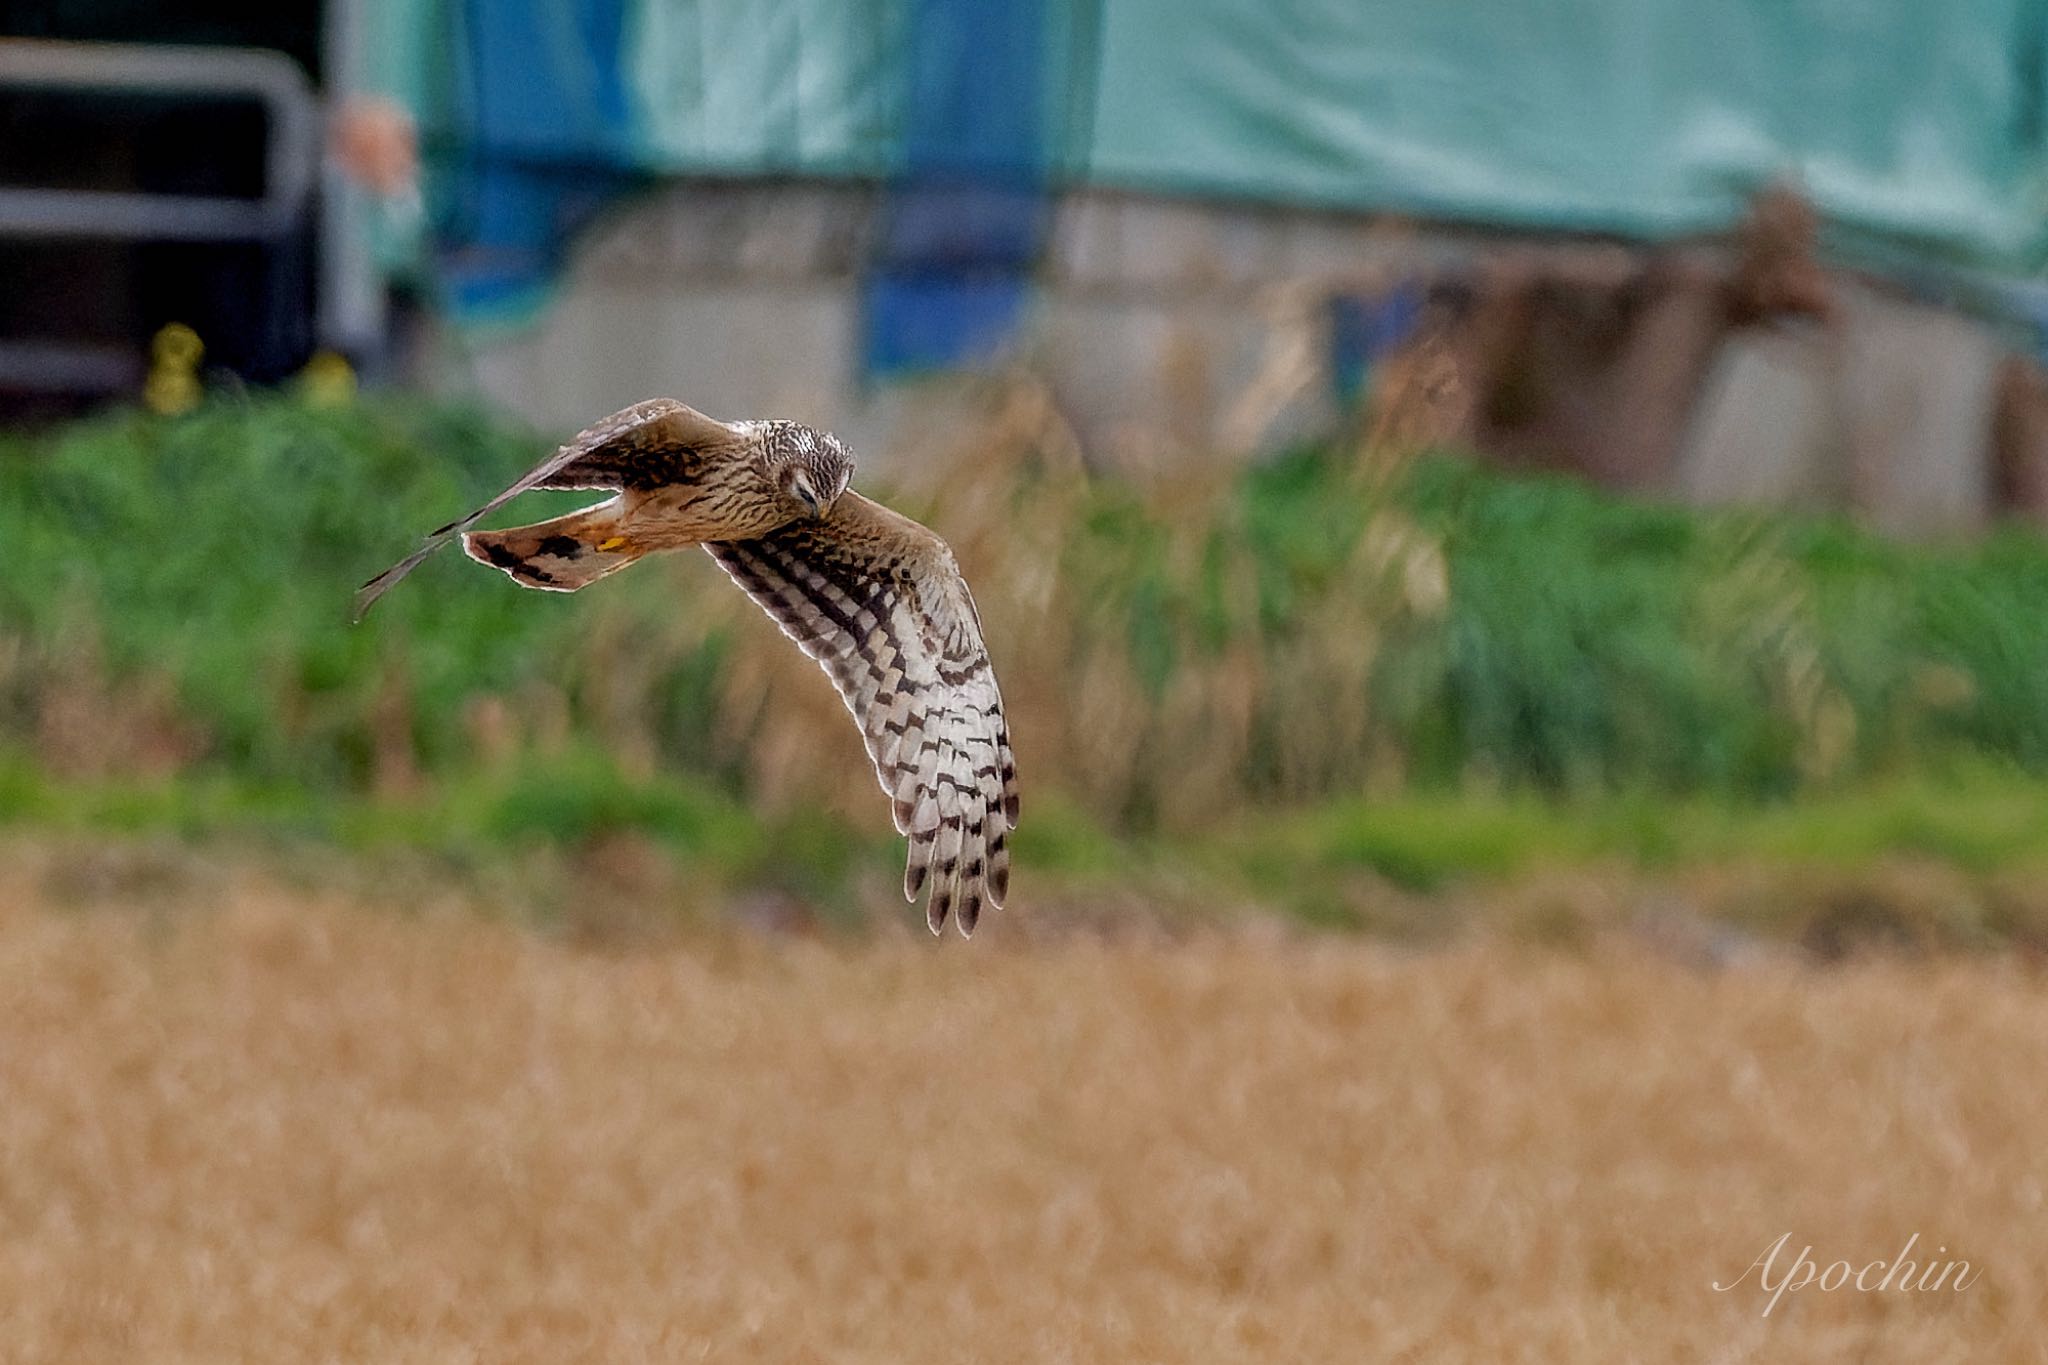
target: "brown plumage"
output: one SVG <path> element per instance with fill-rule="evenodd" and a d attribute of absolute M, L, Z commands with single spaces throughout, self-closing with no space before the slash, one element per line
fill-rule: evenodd
<path fill-rule="evenodd" d="M 656 399 L 625 410 L 588 429 L 475 512 L 434 532 L 420 549 L 365 585 L 356 598 L 356 619 L 430 553 L 459 534 L 467 553 L 529 587 L 572 592 L 652 552 L 701 545 L 828 675 L 860 728 L 898 830 L 911 839 L 904 893 L 913 902 L 928 882 L 927 924 L 937 933 L 952 913 L 964 934 L 971 934 L 983 905 L 1002 906 L 1009 881 L 1008 837 L 1018 813 L 1014 762 L 999 692 L 971 596 L 948 546 L 929 529 L 849 490 L 853 456 L 831 435 L 793 422 L 718 422 L 674 400 Z M 496 532 L 468 529 L 517 495 L 535 488 L 615 489 L 618 497 L 550 521 Z"/>

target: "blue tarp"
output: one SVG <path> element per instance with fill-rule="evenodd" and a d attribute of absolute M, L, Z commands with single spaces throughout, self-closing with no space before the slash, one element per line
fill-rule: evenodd
<path fill-rule="evenodd" d="M 868 297 L 872 356 L 882 367 L 934 364 L 983 347 L 1010 324 L 1041 242 L 1046 193 L 1077 182 L 1414 214 L 1506 226 L 1657 236 L 1726 227 L 1763 181 L 1795 176 L 1838 229 L 1921 257 L 2022 278 L 2048 261 L 2048 0 L 1950 0 L 1921 6 L 1825 0 L 1470 0 L 1456 5 L 1394 0 L 506 0 L 392 0 L 375 25 L 380 84 L 415 104 L 428 135 L 436 232 L 458 313 L 483 315 L 530 297 L 558 263 L 565 234 L 611 192 L 644 176 L 689 174 L 863 177 L 894 187 Z"/>
<path fill-rule="evenodd" d="M 864 289 L 865 354 L 871 374 L 914 373 L 973 363 L 999 354 L 1023 315 L 1043 233 L 1051 139 L 1043 108 L 1045 0 L 917 0 L 907 34 L 906 93 L 891 192 L 883 207 L 878 246 Z"/>

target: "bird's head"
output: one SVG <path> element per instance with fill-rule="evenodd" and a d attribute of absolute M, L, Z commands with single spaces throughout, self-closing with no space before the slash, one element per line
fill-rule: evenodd
<path fill-rule="evenodd" d="M 854 456 L 840 440 L 829 433 L 794 422 L 776 424 L 767 441 L 768 460 L 779 491 L 790 504 L 793 516 L 815 519 L 827 518 L 850 481 L 854 467 Z"/>

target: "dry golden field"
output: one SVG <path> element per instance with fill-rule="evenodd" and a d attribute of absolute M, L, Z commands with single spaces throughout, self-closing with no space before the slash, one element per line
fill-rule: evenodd
<path fill-rule="evenodd" d="M 697 930 L 601 948 L 482 918 L 450 897 L 372 905 L 228 870 L 169 888 L 138 878 L 79 879 L 36 850 L 0 845 L 0 1352 L 5 1361 L 1642 1361 L 2025 1360 L 2048 1338 L 2048 990 L 2039 969 L 2012 957 L 1806 965 L 1786 954 L 1712 972 L 1618 941 L 1568 951 L 1477 942 L 1424 953 L 1267 927 L 1121 937 L 1017 933 L 1028 896 L 969 945 L 903 933 L 842 942 Z M 1975 1268 L 1964 1291 L 1792 1293 L 1766 1318 L 1756 1280 L 1716 1293 L 1785 1233 L 1819 1263 L 1888 1259 L 1911 1234 Z"/>

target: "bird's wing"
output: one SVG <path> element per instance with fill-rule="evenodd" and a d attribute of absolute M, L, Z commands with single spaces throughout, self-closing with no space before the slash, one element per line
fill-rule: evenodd
<path fill-rule="evenodd" d="M 899 832 L 911 838 L 904 890 L 912 902 L 929 876 L 928 924 L 936 933 L 954 908 L 963 934 L 971 933 L 983 904 L 1002 906 L 1009 875 L 1008 835 L 1019 813 L 1014 762 L 1001 699 L 971 596 L 948 546 L 927 528 L 850 491 L 840 497 L 829 519 L 792 524 L 764 538 L 704 546 L 740 587 L 828 674 L 860 728 Z"/>
<path fill-rule="evenodd" d="M 363 585 L 355 597 L 353 618 L 359 621 L 377 600 L 435 550 L 518 495 L 534 489 L 647 488 L 693 479 L 705 452 L 743 439 L 742 429 L 707 416 L 678 401 L 664 398 L 646 401 L 623 410 L 582 431 L 536 467 L 473 512 L 432 532 L 418 550 Z"/>

